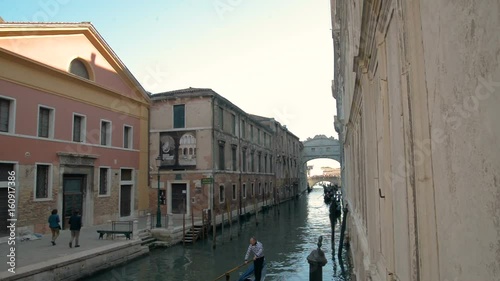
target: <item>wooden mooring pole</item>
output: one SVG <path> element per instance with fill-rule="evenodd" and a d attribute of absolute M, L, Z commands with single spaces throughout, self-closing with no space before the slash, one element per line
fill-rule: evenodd
<path fill-rule="evenodd" d="M 230 210 L 230 205 L 228 200 L 227 203 L 227 212 L 229 223 L 229 240 L 232 241 L 232 216 Z"/>

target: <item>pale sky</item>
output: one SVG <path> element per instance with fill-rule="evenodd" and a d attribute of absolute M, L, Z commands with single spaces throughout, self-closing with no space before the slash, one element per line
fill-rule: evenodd
<path fill-rule="evenodd" d="M 0 17 L 7 21 L 77 22 L 88 21 L 92 23 L 107 42 L 147 91 L 154 93 L 190 87 L 211 88 L 247 112 L 275 118 L 302 140 L 321 134 L 338 137 L 333 125 L 336 109 L 331 90 L 331 81 L 333 77 L 333 42 L 331 36 L 330 5 L 329 0 L 149 0 L 145 1 L 113 0 L 100 1 L 96 0 L 0 0 Z M 308 162 L 316 168 L 312 173 L 319 174 L 322 166 L 339 167 L 338 161 L 322 159 Z"/>

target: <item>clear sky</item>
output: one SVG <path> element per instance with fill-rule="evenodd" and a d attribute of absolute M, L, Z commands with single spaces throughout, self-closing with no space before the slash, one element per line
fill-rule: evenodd
<path fill-rule="evenodd" d="M 333 43 L 331 35 L 330 4 L 328 0 L 150 0 L 144 1 L 110 0 L 0 0 L 0 17 L 7 21 L 72 22 L 90 21 L 147 91 L 154 93 L 190 87 L 211 88 L 228 99 L 247 112 L 274 118 L 286 126 L 302 140 L 321 134 L 337 137 L 333 124 L 336 108 L 331 89 L 331 81 L 333 77 Z M 340 166 L 336 161 L 316 160 L 309 163 L 316 167 L 312 174 L 321 173 L 320 166 Z"/>

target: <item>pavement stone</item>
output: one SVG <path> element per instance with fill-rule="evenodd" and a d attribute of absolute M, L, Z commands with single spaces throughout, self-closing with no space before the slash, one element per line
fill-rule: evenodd
<path fill-rule="evenodd" d="M 104 235 L 104 239 L 100 239 L 97 230 L 111 230 L 111 223 L 86 227 L 81 228 L 79 240 L 80 247 L 76 248 L 70 248 L 69 243 L 71 236 L 70 230 L 61 230 L 54 247 L 51 243 L 51 234 L 45 234 L 41 239 L 24 241 L 17 240 L 15 245 L 16 249 L 16 270 L 26 266 L 31 266 L 37 264 L 71 255 L 82 252 L 92 250 L 115 243 L 119 243 L 125 241 L 125 237 L 118 237 L 106 239 L 106 235 Z M 0 251 L 1 255 L 0 260 L 0 273 L 7 272 L 9 267 L 7 255 L 11 246 L 6 243 L 0 243 Z M 148 225 L 146 216 L 134 219 L 138 221 L 138 230 L 146 229 L 150 229 L 151 223 Z M 171 222 L 170 228 L 182 228 L 182 220 L 176 219 Z M 166 228 L 168 223 L 164 215 L 162 218 L 162 228 Z M 192 221 L 186 221 L 186 227 L 190 227 Z M 154 220 L 153 227 L 156 222 L 154 216 L 150 220 Z M 140 237 L 134 237 L 131 239 L 137 239 Z"/>
<path fill-rule="evenodd" d="M 105 234 L 104 239 L 100 239 L 97 230 L 111 230 L 111 223 L 86 227 L 81 228 L 79 240 L 80 247 L 76 248 L 73 241 L 73 248 L 68 247 L 71 237 L 71 230 L 61 230 L 54 247 L 51 243 L 51 233 L 45 234 L 41 239 L 24 241 L 16 240 L 16 269 L 23 267 L 40 263 L 78 253 L 91 250 L 108 245 L 125 241 L 125 237 L 115 236 L 116 237 L 107 239 Z M 7 263 L 8 260 L 7 255 L 11 246 L 6 243 L 0 243 L 0 250 L 1 255 L 0 272 L 6 272 L 10 266 Z M 146 217 L 138 219 L 138 229 L 142 229 L 146 228 Z M 131 239 L 136 239 L 139 237 L 134 237 Z"/>

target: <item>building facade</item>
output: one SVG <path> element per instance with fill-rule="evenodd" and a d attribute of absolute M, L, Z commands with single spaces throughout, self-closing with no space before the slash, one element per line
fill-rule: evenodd
<path fill-rule="evenodd" d="M 404 280 L 417 281 L 440 280 L 497 280 L 500 272 L 500 232 L 498 199 L 499 195 L 500 153 L 497 148 L 500 129 L 495 123 L 500 105 L 500 69 L 499 2 L 495 0 L 471 1 L 418 0 L 342 1 L 331 0 L 335 67 L 334 74 L 333 94 L 337 101 L 337 115 L 334 123 L 342 144 L 342 184 L 345 202 L 349 211 L 348 228 L 354 265 L 355 280 Z"/>
<path fill-rule="evenodd" d="M 303 161 L 302 154 L 304 147 L 299 138 L 273 118 L 264 117 L 255 115 L 251 115 L 253 119 L 266 126 L 272 131 L 274 140 L 272 148 L 274 154 L 272 158 L 276 168 L 274 172 L 275 173 L 277 189 L 276 190 L 276 195 L 279 200 L 296 195 L 304 191 L 307 186 L 306 177 L 307 171 L 306 162 Z"/>
<path fill-rule="evenodd" d="M 294 179 L 298 179 L 298 169 L 293 170 L 287 166 L 283 167 L 276 154 L 276 134 L 271 127 L 248 114 L 226 99 L 210 89 L 201 89 L 190 88 L 152 95 L 151 124 L 151 137 L 150 159 L 161 158 L 161 166 L 154 169 L 153 176 L 159 171 L 160 175 L 159 187 L 160 191 L 162 213 L 167 213 L 174 221 L 184 215 L 191 215 L 198 218 L 202 216 L 203 212 L 210 213 L 214 210 L 216 217 L 221 217 L 222 213 L 234 216 L 247 212 L 263 205 L 269 205 L 293 196 L 293 192 L 284 192 L 286 184 L 292 184 Z M 158 192 L 157 187 L 158 182 L 153 182 L 150 191 L 150 206 L 156 206 Z M 298 147 L 294 155 L 286 154 L 296 159 L 300 153 Z M 203 182 L 202 179 L 212 179 L 212 183 Z M 278 171 L 288 177 L 277 176 Z"/>
<path fill-rule="evenodd" d="M 8 215 L 6 198 L 9 171 L 15 171 L 15 186 L 17 225 L 19 231 L 27 230 L 38 233 L 48 232 L 47 219 L 52 209 L 59 209 L 63 228 L 68 228 L 67 219 L 73 210 L 81 210 L 84 226 L 106 223 L 107 221 L 134 217 L 149 208 L 147 195 L 148 165 L 148 138 L 149 96 L 90 23 L 43 23 L 0 23 L 0 225 L 1 234 L 6 236 L 4 224 Z"/>

